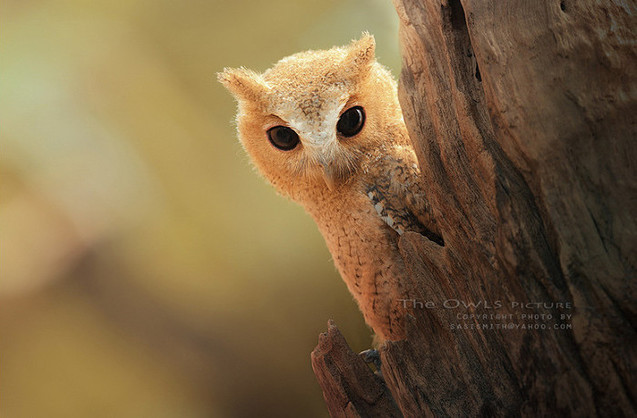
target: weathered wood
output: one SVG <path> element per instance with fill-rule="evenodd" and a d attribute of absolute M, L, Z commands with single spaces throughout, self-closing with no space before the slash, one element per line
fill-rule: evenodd
<path fill-rule="evenodd" d="M 420 291 L 418 303 L 430 302 L 430 306 L 413 306 L 412 328 L 406 341 L 388 343 L 381 351 L 385 380 L 404 416 L 514 415 L 533 416 L 626 416 L 635 414 L 636 321 L 635 274 L 637 267 L 637 51 L 635 5 L 587 0 L 540 1 L 394 0 L 399 15 L 403 65 L 398 96 L 429 192 L 429 201 L 446 244 L 442 248 L 413 233 L 403 235 L 399 246 L 410 270 L 411 287 Z M 485 321 L 457 316 L 464 314 L 490 314 L 511 315 L 511 324 L 521 323 L 520 312 L 554 316 L 572 315 L 572 329 L 479 328 Z M 538 302 L 548 305 L 523 308 L 514 304 Z M 475 305 L 466 307 L 444 304 L 449 300 Z M 457 324 L 475 324 L 477 329 L 451 327 Z"/>
<path fill-rule="evenodd" d="M 431 192 L 431 200 L 446 241 L 444 261 L 418 251 L 429 271 L 417 273 L 417 277 L 450 284 L 433 295 L 472 301 L 481 300 L 571 302 L 575 307 L 574 331 L 465 331 L 454 334 L 455 342 L 440 346 L 442 350 L 456 349 L 461 356 L 463 378 L 457 377 L 457 386 L 486 376 L 485 365 L 492 371 L 482 386 L 490 391 L 500 388 L 498 410 L 528 413 L 609 414 L 632 411 L 635 387 L 630 369 L 634 355 L 634 283 L 636 244 L 635 199 L 637 188 L 634 163 L 636 102 L 634 37 L 628 29 L 634 21 L 623 7 L 582 2 L 497 2 L 466 2 L 452 1 L 446 4 L 405 1 L 397 5 L 402 22 L 401 35 L 405 61 L 400 90 L 401 104 Z M 493 402 L 489 392 L 470 410 L 476 413 Z"/>
<path fill-rule="evenodd" d="M 318 345 L 311 354 L 312 366 L 322 389 L 330 415 L 334 417 L 402 417 L 382 379 L 373 373 L 364 361 L 351 350 L 344 338 L 333 322 L 329 320 L 327 332 L 320 335 Z"/>

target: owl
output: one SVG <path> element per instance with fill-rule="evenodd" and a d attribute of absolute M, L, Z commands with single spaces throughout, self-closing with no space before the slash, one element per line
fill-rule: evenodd
<path fill-rule="evenodd" d="M 346 46 L 298 53 L 282 59 L 264 73 L 258 73 L 242 68 L 225 70 L 217 75 L 219 80 L 238 101 L 237 127 L 239 139 L 259 172 L 282 194 L 301 204 L 315 221 L 325 240 L 337 268 L 368 323 L 382 341 L 404 339 L 406 309 L 402 300 L 410 298 L 410 290 L 405 283 L 406 268 L 398 248 L 399 237 L 406 231 L 418 232 L 442 246 L 443 242 L 430 210 L 416 157 L 405 126 L 397 96 L 397 85 L 389 70 L 376 61 L 374 37 L 364 32 L 362 37 Z"/>

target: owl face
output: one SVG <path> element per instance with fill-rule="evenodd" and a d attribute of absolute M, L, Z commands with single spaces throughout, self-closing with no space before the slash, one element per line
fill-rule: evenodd
<path fill-rule="evenodd" d="M 382 145 L 382 133 L 387 122 L 401 116 L 395 92 L 395 82 L 388 71 L 374 60 L 374 37 L 366 35 L 348 46 L 322 51 L 308 51 L 285 58 L 261 75 L 244 69 L 226 69 L 218 78 L 238 98 L 239 108 L 237 122 L 240 140 L 259 171 L 283 194 L 299 199 L 309 191 L 322 190 L 333 193 L 348 184 L 372 150 Z"/>

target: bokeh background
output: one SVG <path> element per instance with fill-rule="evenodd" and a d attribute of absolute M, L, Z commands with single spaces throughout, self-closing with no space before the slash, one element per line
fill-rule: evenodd
<path fill-rule="evenodd" d="M 44 0 L 5 0 L 2 7 L 0 81 L 0 123 L 2 193 L 0 197 L 0 329 L 2 417 L 160 417 L 327 416 L 308 358 L 329 318 L 334 318 L 356 351 L 370 348 L 371 334 L 332 264 L 324 243 L 311 219 L 296 205 L 280 197 L 252 169 L 235 136 L 233 98 L 216 82 L 215 73 L 225 67 L 245 66 L 262 72 L 281 57 L 306 49 L 319 49 L 345 44 L 367 29 L 377 37 L 377 57 L 397 75 L 399 67 L 396 15 L 389 0 L 294 1 Z"/>

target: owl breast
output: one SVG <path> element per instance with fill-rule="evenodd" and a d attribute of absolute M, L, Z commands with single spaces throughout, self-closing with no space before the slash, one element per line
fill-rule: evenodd
<path fill-rule="evenodd" d="M 350 291 L 355 298 L 367 322 L 385 340 L 396 340 L 404 337 L 403 319 L 406 312 L 402 303 L 402 299 L 411 299 L 408 286 L 400 280 L 408 274 L 398 248 L 398 241 L 403 231 L 423 232 L 425 229 L 407 203 L 405 193 L 419 189 L 419 172 L 415 163 L 415 157 L 412 152 L 405 155 L 384 155 L 369 167 L 365 176 L 359 176 L 336 193 L 317 198 L 320 204 L 307 207 L 308 212 L 314 217 L 332 255 L 334 262 Z"/>
<path fill-rule="evenodd" d="M 404 263 L 399 254 L 397 243 L 399 236 L 379 215 L 367 195 L 361 190 L 352 206 L 343 206 L 342 210 L 332 216 L 317 221 L 335 263 L 349 290 L 356 300 L 368 324 L 384 339 L 400 339 L 403 335 L 399 299 L 406 299 L 399 278 L 404 277 L 405 271 Z"/>

